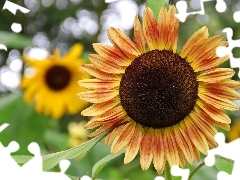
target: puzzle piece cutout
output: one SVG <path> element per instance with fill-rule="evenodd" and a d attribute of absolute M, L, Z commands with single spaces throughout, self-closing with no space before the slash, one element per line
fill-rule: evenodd
<path fill-rule="evenodd" d="M 208 153 L 208 154 L 204 160 L 205 164 L 208 166 L 213 166 L 215 163 L 215 155 L 219 155 L 226 158 L 230 159 L 234 161 L 234 165 L 232 170 L 232 174 L 229 174 L 225 172 L 221 171 L 218 173 L 217 178 L 219 180 L 238 180 L 240 176 L 240 170 L 239 172 L 240 166 L 240 158 L 239 154 L 240 150 L 240 138 L 233 141 L 229 143 L 225 143 L 225 137 L 223 133 L 217 133 L 214 138 L 217 143 L 218 143 L 218 147 L 214 149 L 209 150 Z"/>
<path fill-rule="evenodd" d="M 181 180 L 188 180 L 190 172 L 190 170 L 188 169 L 183 169 L 178 166 L 179 165 L 175 165 L 171 167 L 171 174 L 174 176 L 180 176 L 181 178 Z M 153 180 L 164 180 L 166 179 L 161 176 L 158 176 Z"/>
<path fill-rule="evenodd" d="M 23 13 L 28 13 L 30 10 L 21 6 L 11 2 L 11 1 L 6 0 L 4 5 L 2 9 L 2 10 L 6 10 L 5 9 L 9 11 L 13 14 L 16 15 L 17 10 L 19 10 Z M 21 24 L 15 23 L 14 22 L 11 26 L 12 31 L 16 33 L 18 33 L 22 31 L 22 27 Z M 1 45 L 0 48 L 1 50 Z"/>
<path fill-rule="evenodd" d="M 236 68 L 238 67 L 239 69 L 240 65 L 240 58 L 234 58 L 232 51 L 234 48 L 239 47 L 240 47 L 240 39 L 236 40 L 234 40 L 232 39 L 233 35 L 233 30 L 230 28 L 228 27 L 224 29 L 223 28 L 222 32 L 226 33 L 227 38 L 228 42 L 228 46 L 227 47 L 223 46 L 221 46 L 217 47 L 216 52 L 216 53 L 218 57 L 222 57 L 228 55 L 230 59 L 230 65 L 232 68 Z M 240 77 L 240 72 L 239 70 L 238 76 Z"/>
<path fill-rule="evenodd" d="M 194 15 L 197 14 L 201 15 L 205 14 L 204 3 L 204 2 L 213 1 L 217 1 L 215 8 L 218 12 L 222 13 L 222 12 L 226 11 L 227 7 L 225 2 L 223 1 L 225 0 L 200 0 L 200 4 L 201 10 L 193 12 L 187 12 L 187 5 L 186 1 L 182 0 L 176 3 L 176 6 L 178 13 L 174 15 L 182 22 L 185 22 L 187 17 L 190 15 Z"/>
<path fill-rule="evenodd" d="M 16 179 L 33 180 L 50 180 L 54 179 L 61 180 L 70 180 L 70 179 L 65 173 L 71 163 L 67 160 L 62 160 L 59 164 L 61 171 L 62 172 L 43 172 L 42 167 L 43 169 L 42 162 L 42 158 L 39 145 L 37 143 L 33 142 L 29 144 L 28 148 L 29 152 L 33 154 L 35 156 L 22 166 L 18 165 L 18 163 L 12 158 L 11 153 L 15 152 L 19 149 L 19 145 L 16 141 L 11 141 L 7 147 L 4 147 L 0 141 L 0 179 Z M 4 130 L 8 125 L 9 124 L 4 124 L 0 126 L 0 132 Z"/>

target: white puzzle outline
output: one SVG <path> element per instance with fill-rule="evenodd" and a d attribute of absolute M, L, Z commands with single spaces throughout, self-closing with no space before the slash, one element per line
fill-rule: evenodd
<path fill-rule="evenodd" d="M 62 160 L 59 164 L 60 170 L 60 172 L 43 172 L 42 158 L 39 145 L 35 142 L 30 143 L 28 147 L 28 151 L 32 154 L 33 154 L 33 158 L 31 159 L 23 165 L 21 166 L 12 158 L 11 153 L 15 152 L 19 149 L 19 145 L 17 142 L 13 141 L 9 143 L 7 147 L 4 147 L 0 141 L 0 179 L 15 179 L 24 178 L 24 180 L 51 180 L 55 179 L 60 180 L 71 180 L 65 173 L 68 168 L 70 165 L 70 161 L 66 160 Z M 0 132 L 1 132 L 6 128 L 7 128 L 9 124 L 5 123 L 0 126 Z"/>
<path fill-rule="evenodd" d="M 186 1 L 182 0 L 176 3 L 176 8 L 178 12 L 174 15 L 180 20 L 178 21 L 185 22 L 187 17 L 190 15 L 197 15 L 195 14 L 203 15 L 205 14 L 204 3 L 204 2 L 215 1 L 217 2 L 215 7 L 218 12 L 221 13 L 225 12 L 227 8 L 226 3 L 225 4 L 224 0 L 199 0 L 200 2 L 200 7 L 201 7 L 199 11 L 191 12 L 187 12 L 187 6 L 188 8 Z"/>
<path fill-rule="evenodd" d="M 229 174 L 223 171 L 218 172 L 217 179 L 218 180 L 239 180 L 240 174 L 240 170 L 239 172 L 240 166 L 240 154 L 239 156 L 240 148 L 240 138 L 228 143 L 225 143 L 225 135 L 222 133 L 217 133 L 214 138 L 218 145 L 218 147 L 210 150 L 208 150 L 208 153 L 205 159 L 204 158 L 205 165 L 209 166 L 213 166 L 215 163 L 215 155 L 218 155 L 223 157 L 234 161 L 233 169 L 231 174 Z"/>

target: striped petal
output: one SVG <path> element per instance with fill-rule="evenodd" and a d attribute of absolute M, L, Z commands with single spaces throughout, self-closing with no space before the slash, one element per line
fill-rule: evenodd
<path fill-rule="evenodd" d="M 143 15 L 143 31 L 150 50 L 158 49 L 158 44 L 162 42 L 160 38 L 159 37 L 159 26 L 157 22 L 151 9 L 150 8 L 146 8 Z"/>
<path fill-rule="evenodd" d="M 130 162 L 134 159 L 137 154 L 140 147 L 140 145 L 143 135 L 142 130 L 142 126 L 140 124 L 136 124 L 135 131 L 127 145 L 124 159 L 124 164 L 126 164 Z"/>
<path fill-rule="evenodd" d="M 95 66 L 102 71 L 109 73 L 113 73 L 117 74 L 124 73 L 124 69 L 121 67 L 117 65 L 105 60 L 106 59 L 96 54 L 89 54 L 89 59 L 94 66 Z"/>
<path fill-rule="evenodd" d="M 231 78 L 235 73 L 236 72 L 232 69 L 228 68 L 213 68 L 215 69 L 211 69 L 204 72 L 197 76 L 197 80 L 200 81 L 211 83 L 217 82 L 220 81 Z"/>
<path fill-rule="evenodd" d="M 239 109 L 237 105 L 228 99 L 218 97 L 218 96 L 211 94 L 211 95 L 203 93 L 202 94 L 200 90 L 198 95 L 202 100 L 211 105 L 214 106 L 219 109 L 224 109 L 232 111 L 238 110 Z"/>
<path fill-rule="evenodd" d="M 228 87 L 232 89 L 236 89 L 240 88 L 240 82 L 238 81 L 233 80 L 229 79 L 227 79 L 222 81 L 221 81 L 217 83 L 213 83 L 213 85 L 219 86 L 220 85 Z"/>
<path fill-rule="evenodd" d="M 153 128 L 148 128 L 142 139 L 140 147 L 140 163 L 143 170 L 147 170 L 149 167 L 153 158 L 153 153 L 152 149 L 154 141 L 153 142 L 154 130 Z"/>
<path fill-rule="evenodd" d="M 182 129 L 184 125 L 187 128 L 188 136 L 191 137 L 191 140 L 194 145 L 195 145 L 198 150 L 204 154 L 207 154 L 208 148 L 208 144 L 206 139 L 204 135 L 201 134 L 203 133 L 200 133 L 193 123 L 195 121 L 190 117 L 189 116 L 185 118 L 184 121 L 180 122 L 180 126 Z"/>
<path fill-rule="evenodd" d="M 214 97 L 215 96 L 226 99 L 233 100 L 240 99 L 240 94 L 233 89 L 229 88 L 225 86 L 222 86 L 220 83 L 218 86 L 215 84 L 204 84 L 199 87 L 199 91 L 201 91 L 201 93 L 207 94 Z"/>
<path fill-rule="evenodd" d="M 112 144 L 111 149 L 111 153 L 114 154 L 118 153 L 120 151 L 125 147 L 126 147 L 126 146 L 132 137 L 132 136 L 135 131 L 135 127 L 136 123 L 133 121 L 132 121 L 128 123 L 124 125 L 124 126 L 118 133 Z"/>
<path fill-rule="evenodd" d="M 79 80 L 78 83 L 80 86 L 88 89 L 113 89 L 117 87 L 119 87 L 120 81 L 118 80 L 114 80 L 108 81 L 110 80 L 93 79 L 82 79 L 84 80 Z"/>
<path fill-rule="evenodd" d="M 82 115 L 85 116 L 97 116 L 103 114 L 107 111 L 113 108 L 118 104 L 120 103 L 120 99 L 118 98 L 114 98 L 110 100 L 102 103 L 98 103 L 94 104 L 81 112 Z"/>
<path fill-rule="evenodd" d="M 131 62 L 133 57 L 129 55 L 127 55 L 119 51 L 117 48 L 108 46 L 100 43 L 94 43 L 93 46 L 94 50 L 101 56 L 112 63 L 121 66 L 128 66 Z"/>
<path fill-rule="evenodd" d="M 108 31 L 108 35 L 109 39 L 113 44 L 114 46 L 123 51 L 129 54 L 137 57 L 138 56 L 141 54 L 138 49 L 136 45 L 132 42 L 130 38 L 123 33 L 118 29 L 114 28 L 111 27 Z"/>
<path fill-rule="evenodd" d="M 83 64 L 82 67 L 84 71 L 85 71 L 92 76 L 93 76 L 100 79 L 107 80 L 120 80 L 120 77 L 114 73 L 107 73 L 100 70 L 95 66 L 92 64 Z"/>
<path fill-rule="evenodd" d="M 187 57 L 185 56 L 190 56 L 198 47 L 199 43 L 200 43 L 205 39 L 207 39 L 209 35 L 208 34 L 208 30 L 205 26 L 203 27 L 193 34 L 184 45 L 181 51 L 180 56 L 183 58 Z M 187 58 L 188 61 L 191 62 L 191 60 Z"/>
<path fill-rule="evenodd" d="M 111 99 L 112 99 L 118 95 L 119 93 L 119 91 L 117 90 L 99 89 L 98 90 L 83 92 L 77 94 L 78 97 L 85 101 L 93 103 L 100 103 L 108 101 Z"/>
<path fill-rule="evenodd" d="M 170 6 L 168 12 L 165 6 L 162 6 L 162 7 L 160 10 L 158 18 L 159 27 L 160 31 L 159 29 L 160 35 L 159 33 L 160 38 L 158 41 L 158 48 L 161 49 L 170 49 L 171 46 L 174 53 L 175 53 L 177 49 L 178 35 L 178 30 L 179 22 L 178 18 L 175 17 L 176 12 L 176 8 L 174 6 Z"/>
<path fill-rule="evenodd" d="M 175 132 L 175 137 L 179 137 L 175 139 L 177 140 L 176 141 L 178 145 L 182 151 L 188 162 L 192 164 L 193 163 L 195 158 L 194 157 L 193 148 L 190 140 L 189 139 L 189 138 L 185 133 L 180 131 L 178 124 L 177 126 L 173 126 L 174 134 Z"/>
<path fill-rule="evenodd" d="M 211 105 L 209 105 L 205 103 L 201 100 L 199 100 L 196 102 L 197 106 L 195 106 L 195 111 L 201 116 L 205 119 L 209 118 L 210 116 L 215 121 L 217 122 L 230 124 L 231 122 L 231 120 L 222 110 L 218 109 Z M 203 111 L 207 114 L 208 114 L 209 117 L 204 116 Z"/>
<path fill-rule="evenodd" d="M 135 17 L 134 26 L 134 40 L 138 48 L 141 53 L 145 53 L 146 51 L 146 40 L 142 29 L 141 24 L 138 18 L 138 16 Z"/>
<path fill-rule="evenodd" d="M 178 152 L 179 153 L 175 137 L 174 138 L 174 133 L 172 127 L 164 129 L 165 140 L 164 143 L 165 141 L 165 146 L 167 154 L 166 153 L 167 160 L 170 166 L 177 165 L 179 164 L 179 156 Z"/>
<path fill-rule="evenodd" d="M 158 129 L 155 129 L 153 139 L 154 143 L 153 141 L 153 162 L 154 166 L 158 173 L 158 174 L 162 174 L 163 171 L 165 166 L 166 160 L 166 156 L 165 154 L 167 153 L 164 148 L 163 140 L 162 135 L 162 130 Z"/>

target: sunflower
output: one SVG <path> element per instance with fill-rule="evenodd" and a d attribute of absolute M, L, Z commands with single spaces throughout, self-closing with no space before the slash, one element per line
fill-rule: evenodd
<path fill-rule="evenodd" d="M 114 28 L 109 28 L 108 35 L 113 47 L 97 43 L 92 45 L 98 54 L 90 54 L 89 58 L 92 64 L 83 64 L 84 71 L 97 78 L 80 80 L 79 85 L 90 90 L 78 94 L 79 98 L 95 104 L 81 112 L 85 116 L 95 116 L 86 124 L 85 128 L 90 129 L 101 126 L 90 135 L 95 136 L 106 130 L 112 130 L 105 138 L 107 146 L 112 142 L 111 153 L 114 154 L 126 147 L 124 163 L 132 161 L 140 149 L 140 163 L 143 170 L 147 170 L 152 162 L 158 173 L 162 175 L 166 162 L 171 166 L 176 165 L 185 166 L 185 158 L 190 163 L 200 160 L 199 152 L 206 154 L 209 148 L 217 146 L 213 138 L 217 132 L 214 126 L 229 130 L 230 119 L 223 110 L 237 111 L 239 107 L 230 100 L 240 99 L 240 95 L 234 90 L 240 87 L 240 83 L 230 79 L 234 74 L 234 70 L 227 68 L 216 68 L 227 60 L 227 56 L 220 58 L 215 53 L 217 46 L 226 46 L 228 42 L 222 41 L 222 35 L 209 37 L 208 29 L 204 27 L 195 32 L 187 41 L 180 52 L 177 52 L 178 31 L 179 21 L 174 15 L 176 11 L 175 6 L 170 6 L 168 11 L 165 6 L 160 9 L 158 21 L 154 18 L 153 12 L 148 7 L 144 11 L 142 26 L 137 16 L 134 22 L 134 41 L 131 40 L 118 29 Z"/>
<path fill-rule="evenodd" d="M 68 124 L 69 138 L 68 140 L 71 147 L 75 147 L 87 141 L 88 137 L 88 130 L 84 129 L 84 125 L 87 123 L 85 121 L 82 121 L 78 122 L 71 122 Z"/>
<path fill-rule="evenodd" d="M 28 63 L 30 68 L 34 69 L 34 73 L 30 76 L 24 75 L 20 86 L 24 89 L 24 98 L 26 102 L 30 103 L 35 102 L 35 108 L 37 112 L 42 112 L 46 115 L 50 115 L 56 119 L 58 119 L 65 114 L 74 114 L 87 107 L 87 103 L 84 101 L 79 101 L 76 95 L 78 91 L 83 91 L 84 89 L 78 86 L 77 81 L 80 79 L 89 78 L 90 76 L 80 69 L 82 64 L 83 64 L 83 60 L 79 59 L 80 54 L 82 53 L 83 47 L 79 44 L 75 44 L 69 52 L 65 56 L 61 57 L 58 50 L 54 50 L 53 55 L 48 57 L 44 60 L 40 60 L 32 59 L 26 55 L 23 55 L 24 60 Z"/>

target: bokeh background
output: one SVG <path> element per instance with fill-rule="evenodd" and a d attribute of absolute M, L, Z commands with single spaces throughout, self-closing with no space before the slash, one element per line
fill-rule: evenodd
<path fill-rule="evenodd" d="M 0 140 L 5 147 L 13 140 L 17 141 L 22 148 L 14 154 L 24 154 L 28 155 L 27 146 L 30 142 L 35 141 L 40 145 L 42 154 L 46 154 L 61 151 L 73 147 L 73 141 L 77 144 L 81 144 L 89 139 L 87 136 L 90 132 L 83 129 L 84 125 L 90 118 L 81 116 L 79 112 L 73 115 L 66 114 L 58 120 L 35 111 L 34 104 L 27 104 L 23 99 L 23 91 L 19 87 L 23 74 L 29 70 L 28 66 L 22 57 L 22 53 L 30 53 L 33 58 L 40 59 L 50 54 L 56 47 L 62 54 L 66 54 L 71 47 L 76 43 L 81 43 L 84 47 L 84 51 L 81 57 L 87 64 L 89 61 L 87 57 L 89 53 L 94 53 L 91 43 L 98 42 L 110 45 L 107 35 L 107 29 L 110 27 L 119 27 L 123 32 L 132 37 L 133 33 L 133 21 L 137 13 L 141 20 L 146 0 L 120 0 L 109 3 L 102 0 L 10 0 L 12 2 L 27 8 L 31 11 L 26 14 L 17 11 L 16 16 L 7 10 L 0 11 L 0 44 L 6 44 L 8 51 L 0 50 L 0 124 L 5 123 L 10 123 L 10 126 L 0 134 Z M 202 26 L 207 26 L 211 36 L 221 34 L 224 28 L 229 27 L 233 29 L 233 39 L 240 39 L 240 32 L 239 23 L 234 22 L 233 17 L 233 12 L 240 10 L 240 2 L 237 0 L 224 0 L 229 8 L 223 13 L 218 13 L 215 9 L 216 1 L 205 2 L 205 15 L 199 15 L 189 16 L 185 23 L 180 23 L 179 36 L 179 50 L 188 38 L 192 34 Z M 123 165 L 123 154 L 109 163 L 100 173 L 97 178 L 106 179 L 153 179 L 158 175 L 153 167 L 144 172 L 141 170 L 138 157 L 133 160 L 129 165 Z M 105 156 L 109 154 L 109 147 L 105 147 L 104 141 L 101 141 L 89 152 L 84 156 L 70 161 L 71 165 L 66 174 L 80 177 L 86 174 L 91 175 L 91 169 L 95 163 Z M 240 111 L 234 112 L 225 112 L 232 118 L 232 130 L 229 132 L 224 132 L 228 141 L 240 137 Z M 203 167 L 196 175 L 194 179 L 210 179 L 216 177 L 216 169 Z M 200 10 L 200 2 L 196 0 L 187 1 L 189 12 Z M 15 33 L 11 30 L 11 26 L 14 22 L 22 24 L 23 30 L 19 33 Z M 240 48 L 233 48 L 234 57 L 240 58 Z M 238 68 L 235 68 L 236 74 L 232 79 L 239 80 L 238 74 Z M 230 67 L 230 63 L 226 62 L 222 67 Z M 0 1 L 1 10 L 6 1 Z M 177 0 L 169 1 L 174 4 Z M 198 166 L 197 162 L 194 166 Z"/>

